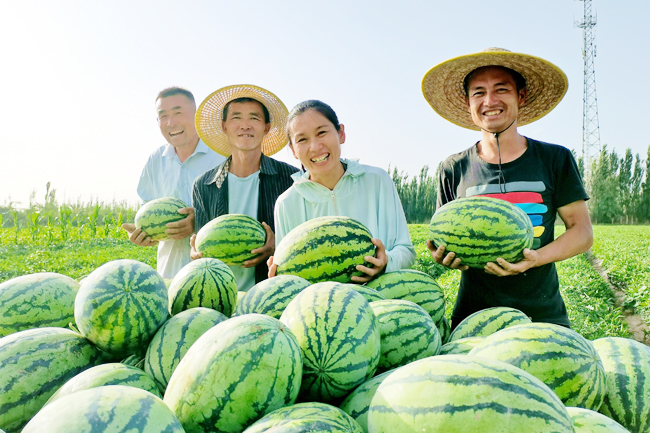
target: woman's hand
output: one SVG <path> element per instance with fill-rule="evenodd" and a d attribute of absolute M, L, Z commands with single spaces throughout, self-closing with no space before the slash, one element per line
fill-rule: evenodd
<path fill-rule="evenodd" d="M 273 262 L 273 256 L 270 256 L 267 261 L 267 265 L 269 270 L 268 273 L 268 278 L 272 278 L 276 276 L 277 264 L 276 266 Z"/>
<path fill-rule="evenodd" d="M 193 260 L 199 259 L 203 257 L 203 253 L 196 250 L 195 245 L 196 234 L 193 234 L 190 239 L 190 244 L 191 248 L 190 257 Z"/>
<path fill-rule="evenodd" d="M 352 281 L 356 283 L 364 283 L 383 273 L 388 262 L 388 258 L 383 243 L 378 239 L 372 238 L 371 242 L 377 247 L 376 252 L 376 257 L 368 256 L 363 257 L 365 261 L 374 264 L 372 268 L 361 265 L 357 265 L 356 269 L 368 275 L 366 276 L 353 276 Z"/>

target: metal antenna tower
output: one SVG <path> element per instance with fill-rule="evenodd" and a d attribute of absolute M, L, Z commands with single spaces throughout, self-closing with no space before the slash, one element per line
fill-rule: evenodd
<path fill-rule="evenodd" d="M 595 34 L 596 18 L 592 13 L 592 0 L 579 0 L 584 2 L 584 15 L 583 20 L 575 23 L 576 27 L 583 29 L 583 49 L 582 51 L 584 63 L 583 111 L 583 134 L 582 151 L 585 173 L 585 177 L 588 181 L 591 176 L 592 164 L 593 158 L 600 154 L 601 150 L 598 116 L 594 60 L 596 56 Z"/>

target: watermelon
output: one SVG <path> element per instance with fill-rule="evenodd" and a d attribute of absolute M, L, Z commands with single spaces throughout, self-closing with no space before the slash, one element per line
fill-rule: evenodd
<path fill-rule="evenodd" d="M 344 399 L 339 408 L 352 417 L 362 428 L 364 432 L 368 432 L 367 418 L 370 405 L 376 391 L 380 384 L 395 370 L 393 369 L 377 375 L 360 385 Z"/>
<path fill-rule="evenodd" d="M 241 214 L 225 214 L 210 221 L 201 228 L 196 235 L 195 246 L 197 251 L 203 253 L 203 257 L 209 257 L 218 259 L 229 265 L 239 265 L 258 256 L 250 253 L 252 250 L 263 247 L 266 242 L 266 231 L 259 221 L 249 216 Z"/>
<path fill-rule="evenodd" d="M 618 423 L 610 418 L 597 412 L 587 409 L 575 407 L 567 407 L 567 411 L 571 417 L 575 429 L 575 433 L 631 433 Z"/>
<path fill-rule="evenodd" d="M 593 341 L 593 345 L 602 360 L 606 376 L 607 394 L 599 411 L 616 421 L 631 432 L 636 433 L 650 433 L 650 347 L 630 339 L 618 337 L 605 337 Z"/>
<path fill-rule="evenodd" d="M 300 276 L 313 283 L 332 281 L 347 283 L 352 282 L 352 276 L 362 276 L 366 274 L 356 270 L 356 265 L 373 266 L 365 260 L 365 256 L 375 256 L 375 247 L 371 240 L 372 236 L 368 229 L 361 223 L 349 217 L 325 216 L 312 219 L 301 224 L 289 232 L 277 245 L 273 259 L 273 263 L 277 265 L 276 274 L 280 275 L 287 274 Z"/>
<path fill-rule="evenodd" d="M 548 323 L 529 323 L 506 328 L 486 337 L 470 351 L 469 355 L 502 361 L 513 365 L 526 371 L 541 380 L 555 392 L 565 405 L 597 410 L 602 403 L 606 391 L 603 365 L 598 354 L 590 342 L 571 329 Z"/>
<path fill-rule="evenodd" d="M 120 359 L 124 356 L 145 350 L 156 331 L 168 319 L 168 310 L 167 290 L 162 278 L 151 266 L 135 260 L 123 259 L 109 262 L 94 270 L 83 282 L 75 299 L 75 319 L 80 333 L 101 349 Z"/>
<path fill-rule="evenodd" d="M 380 334 L 378 322 L 369 304 L 362 295 L 351 289 L 328 283 L 317 283 L 301 291 L 286 307 L 280 319 L 295 335 L 302 351 L 303 359 L 303 374 L 300 394 L 300 398 L 307 401 L 336 402 L 375 374 L 380 356 Z"/>
<path fill-rule="evenodd" d="M 448 342 L 441 347 L 440 353 L 441 355 L 448 354 L 466 354 L 470 352 L 476 345 L 483 341 L 484 337 L 467 337 L 464 338 Z"/>
<path fill-rule="evenodd" d="M 327 404 L 314 402 L 301 403 L 279 409 L 266 415 L 246 429 L 243 433 L 260 433 L 267 432 L 288 433 L 292 432 L 299 433 L 363 433 L 364 431 L 358 423 L 343 411 Z"/>
<path fill-rule="evenodd" d="M 426 358 L 401 367 L 389 375 L 378 387 L 372 399 L 368 414 L 368 433 L 406 433 L 437 432 L 454 433 L 477 432 L 524 432 L 547 433 L 573 433 L 571 420 L 562 402 L 545 384 L 527 372 L 503 362 L 464 355 L 446 355 Z"/>
<path fill-rule="evenodd" d="M 22 433 L 100 433 L 109 432 L 168 433 L 183 433 L 183 428 L 178 420 L 160 398 L 144 390 L 130 386 L 116 385 L 110 385 L 84 390 L 67 395 L 45 406 L 25 427 Z"/>
<path fill-rule="evenodd" d="M 42 407 L 57 389 L 73 377 L 85 370 L 105 361 L 98 349 L 76 332 L 63 328 L 47 327 L 22 331 L 0 338 L 0 428 L 9 433 L 18 432 Z"/>
<path fill-rule="evenodd" d="M 152 240 L 159 241 L 168 239 L 166 234 L 167 224 L 172 222 L 176 222 L 186 218 L 188 215 L 178 213 L 178 210 L 188 207 L 182 200 L 172 197 L 164 197 L 158 199 L 152 200 L 144 204 L 137 212 L 135 216 L 135 226 L 147 234 Z"/>
<path fill-rule="evenodd" d="M 249 289 L 238 304 L 234 315 L 240 315 L 252 313 L 265 314 L 275 318 L 279 319 L 284 309 L 293 298 L 305 288 L 309 286 L 310 282 L 300 277 L 292 275 L 280 275 L 262 281 Z"/>
<path fill-rule="evenodd" d="M 494 307 L 481 310 L 474 313 L 462 320 L 456 327 L 449 337 L 449 341 L 453 341 L 470 337 L 486 337 L 502 329 L 515 325 L 531 323 L 531 319 L 521 311 L 510 307 Z"/>
<path fill-rule="evenodd" d="M 386 299 L 385 296 L 376 290 L 368 287 L 354 284 L 346 284 L 346 288 L 347 287 L 356 291 L 363 296 L 369 302 L 377 301 Z"/>
<path fill-rule="evenodd" d="M 142 389 L 162 398 L 162 396 L 153 380 L 150 376 L 140 369 L 120 363 L 107 363 L 90 368 L 75 376 L 67 382 L 52 395 L 46 404 L 49 404 L 58 399 L 73 393 L 102 386 L 113 385 L 121 385 L 130 386 Z"/>
<path fill-rule="evenodd" d="M 8 280 L 0 284 L 0 337 L 24 330 L 39 327 L 66 327 L 69 323 L 74 321 L 74 299 L 79 288 L 79 283 L 70 277 L 56 273 L 37 273 L 21 276 Z"/>
<path fill-rule="evenodd" d="M 387 299 L 400 299 L 410 301 L 419 305 L 427 311 L 436 324 L 444 317 L 445 307 L 444 292 L 432 277 L 425 273 L 420 271 L 408 269 L 400 270 L 384 274 L 367 283 L 366 287 L 374 289 L 381 293 Z"/>
<path fill-rule="evenodd" d="M 150 343 L 145 356 L 144 371 L 154 379 L 160 391 L 164 391 L 173 372 L 192 344 L 209 329 L 228 318 L 225 315 L 212 309 L 201 307 L 196 307 L 182 312 L 169 319 L 156 333 Z"/>
<path fill-rule="evenodd" d="M 436 324 L 437 327 L 440 334 L 441 340 L 443 344 L 445 344 L 449 342 L 451 333 L 451 327 L 447 319 L 443 316 Z"/>
<path fill-rule="evenodd" d="M 441 339 L 435 324 L 427 312 L 421 307 L 413 302 L 402 300 L 389 299 L 371 302 L 370 305 L 379 323 L 381 343 L 381 353 L 377 371 L 382 372 L 404 365 L 421 358 L 437 355 L 441 347 Z"/>
<path fill-rule="evenodd" d="M 270 316 L 258 314 L 249 314 L 228 319 L 218 324 L 206 332 L 192 345 L 174 371 L 165 392 L 164 401 L 179 419 L 187 433 L 208 431 L 239 432 L 269 412 L 294 403 L 298 394 L 302 372 L 302 363 L 300 349 L 295 338 L 285 325 Z"/>
<path fill-rule="evenodd" d="M 511 263 L 519 262 L 523 257 L 523 249 L 532 247 L 534 235 L 532 223 L 529 216 L 520 208 L 504 200 L 493 198 L 476 196 L 465 198 L 459 198 L 448 203 L 437 209 L 430 222 L 430 238 L 436 247 L 445 246 L 447 253 L 455 252 L 457 258 L 461 259 L 463 265 L 482 269 L 489 262 L 495 262 L 500 257 Z"/>
<path fill-rule="evenodd" d="M 120 363 L 126 365 L 138 368 L 142 370 L 144 369 L 144 356 L 143 356 L 139 354 L 132 354 L 120 361 Z"/>
<path fill-rule="evenodd" d="M 218 259 L 210 258 L 202 258 L 193 261 L 184 266 L 175 276 L 168 290 L 169 304 L 169 313 L 174 315 L 186 310 L 197 307 L 204 307 L 213 309 L 222 313 L 228 317 L 230 317 L 235 308 L 237 300 L 237 283 L 233 273 L 227 265 Z"/>

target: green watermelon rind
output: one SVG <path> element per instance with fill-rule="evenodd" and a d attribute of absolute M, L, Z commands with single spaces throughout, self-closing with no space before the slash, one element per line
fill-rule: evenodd
<path fill-rule="evenodd" d="M 196 235 L 195 244 L 196 251 L 203 253 L 203 257 L 217 258 L 228 265 L 240 265 L 249 260 L 254 259 L 258 255 L 250 254 L 252 250 L 263 247 L 266 242 L 266 231 L 259 221 L 249 216 L 242 214 L 224 214 L 210 221 L 201 228 Z"/>
<path fill-rule="evenodd" d="M 168 235 L 165 233 L 168 223 L 175 222 L 185 219 L 187 215 L 178 213 L 178 210 L 188 207 L 182 200 L 172 197 L 165 197 L 149 201 L 142 206 L 137 212 L 135 216 L 135 226 L 143 231 L 154 241 L 163 241 L 168 239 Z"/>

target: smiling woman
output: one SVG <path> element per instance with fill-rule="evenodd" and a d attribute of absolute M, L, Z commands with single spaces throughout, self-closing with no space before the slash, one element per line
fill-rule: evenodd
<path fill-rule="evenodd" d="M 381 273 L 410 267 L 415 259 L 415 252 L 409 236 L 407 224 L 399 197 L 390 176 L 380 168 L 359 164 L 357 160 L 341 159 L 341 146 L 345 141 L 345 129 L 330 106 L 320 101 L 310 100 L 298 104 L 289 114 L 287 125 L 290 147 L 295 157 L 301 161 L 304 171 L 293 174 L 294 185 L 279 197 L 275 206 L 276 245 L 294 228 L 306 221 L 323 216 L 345 216 L 353 218 L 365 225 L 370 231 L 377 250 L 376 257 L 370 258 L 373 268 L 360 266 L 356 269 L 366 273 L 363 277 L 352 277 L 357 282 L 366 282 Z"/>

